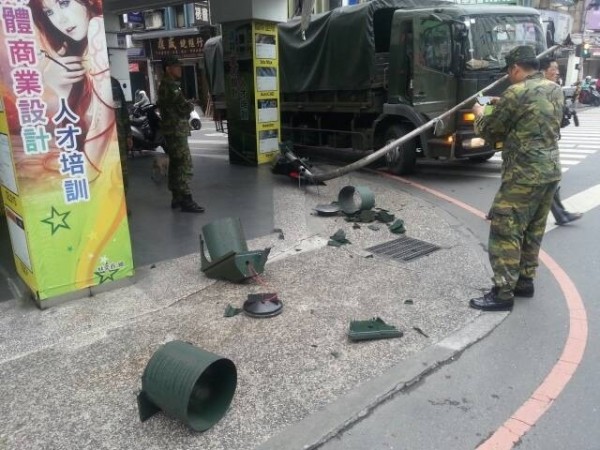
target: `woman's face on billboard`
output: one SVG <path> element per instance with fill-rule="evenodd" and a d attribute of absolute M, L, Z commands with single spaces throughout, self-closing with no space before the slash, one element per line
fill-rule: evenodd
<path fill-rule="evenodd" d="M 87 37 L 89 23 L 90 19 L 87 8 L 82 4 L 75 0 L 43 0 L 43 10 L 46 15 L 52 24 L 62 33 L 75 41 L 80 41 Z"/>

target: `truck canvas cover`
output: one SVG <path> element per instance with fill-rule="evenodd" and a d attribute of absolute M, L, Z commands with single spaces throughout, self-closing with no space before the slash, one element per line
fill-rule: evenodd
<path fill-rule="evenodd" d="M 388 52 L 393 12 L 398 9 L 420 9 L 438 6 L 448 6 L 451 2 L 435 0 L 373 0 L 357 5 L 337 8 L 328 12 L 311 16 L 311 20 L 303 40 L 300 18 L 279 25 L 280 84 L 283 92 L 294 93 L 310 91 L 339 90 L 355 90 L 368 89 L 375 74 L 375 52 Z"/>

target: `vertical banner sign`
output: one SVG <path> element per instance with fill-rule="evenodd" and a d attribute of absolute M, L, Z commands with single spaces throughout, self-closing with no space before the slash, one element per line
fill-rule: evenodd
<path fill-rule="evenodd" d="M 101 1 L 85 2 L 61 2 L 42 0 L 2 0 L 0 38 L 0 183 L 15 261 L 20 275 L 40 300 L 133 275 L 133 265 L 116 128 Z"/>
<path fill-rule="evenodd" d="M 257 165 L 255 109 L 254 104 L 254 83 L 252 49 L 252 22 L 223 23 L 223 45 L 225 88 L 226 97 L 229 153 L 230 164 Z"/>
<path fill-rule="evenodd" d="M 279 101 L 279 84 L 277 23 L 257 22 L 240 22 L 223 24 L 223 41 L 225 88 L 226 95 L 230 162 L 236 164 L 256 165 L 270 162 L 278 155 L 280 136 Z"/>
<path fill-rule="evenodd" d="M 276 23 L 260 22 L 253 22 L 254 62 L 255 84 L 255 98 L 258 159 L 259 164 L 272 161 L 278 153 L 279 149 L 280 123 L 279 116 L 279 76 L 277 34 L 277 27 Z"/>

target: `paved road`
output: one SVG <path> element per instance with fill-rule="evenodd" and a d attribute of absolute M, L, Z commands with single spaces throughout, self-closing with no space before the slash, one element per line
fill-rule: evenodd
<path fill-rule="evenodd" d="M 441 368 L 418 385 L 388 401 L 363 420 L 323 446 L 323 450 L 384 449 L 474 449 L 489 437 L 527 400 L 546 377 L 561 355 L 569 332 L 569 312 L 558 284 L 547 268 L 542 267 L 536 285 L 536 296 L 529 300 L 520 300 L 511 314 L 492 334 L 468 350 L 456 361 Z M 597 301 L 600 243 L 596 232 L 600 227 L 600 194 L 597 175 L 600 171 L 600 135 L 595 125 L 600 119 L 600 108 L 584 110 L 580 115 L 582 126 L 564 129 L 561 145 L 561 159 L 565 170 L 562 187 L 566 205 L 587 212 L 581 221 L 568 227 L 548 227 L 543 247 L 573 281 L 583 300 L 587 313 L 589 333 L 583 360 L 568 384 L 549 409 L 519 443 L 519 449 L 561 449 L 596 450 L 600 448 L 600 395 L 596 386 L 600 365 L 600 328 L 595 319 L 600 313 L 600 305 Z M 440 191 L 484 211 L 488 209 L 499 182 L 499 161 L 495 158 L 485 164 L 457 163 L 453 164 L 429 163 L 422 165 L 418 174 L 409 179 Z M 488 223 L 457 207 L 431 197 L 429 198 L 467 224 L 483 243 L 487 241 Z"/>

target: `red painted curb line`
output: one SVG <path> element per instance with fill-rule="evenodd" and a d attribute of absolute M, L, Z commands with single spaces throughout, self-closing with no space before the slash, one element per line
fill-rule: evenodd
<path fill-rule="evenodd" d="M 518 408 L 504 424 L 493 433 L 487 440 L 477 447 L 478 450 L 505 450 L 512 449 L 550 407 L 571 379 L 583 359 L 588 335 L 588 326 L 587 315 L 583 301 L 573 282 L 564 270 L 543 249 L 540 253 L 540 260 L 548 269 L 559 285 L 564 295 L 569 313 L 569 332 L 561 356 L 543 381 L 526 402 Z M 381 172 L 381 176 L 397 180 L 449 202 L 485 220 L 485 214 L 469 205 L 436 190 L 403 178 Z"/>

